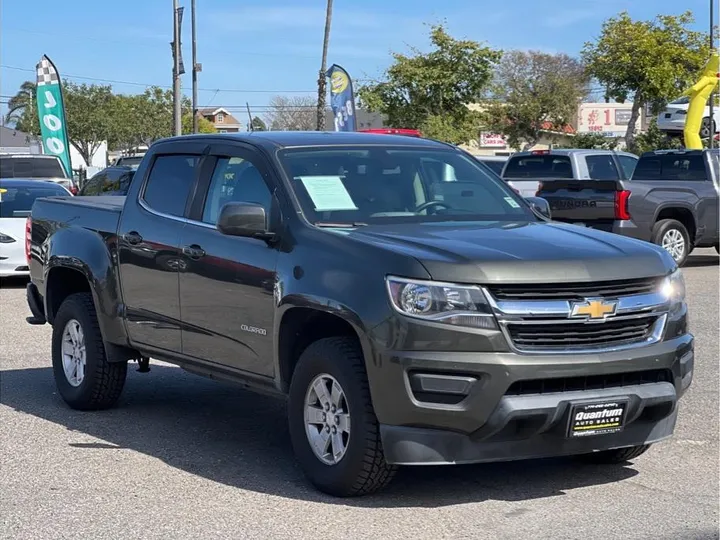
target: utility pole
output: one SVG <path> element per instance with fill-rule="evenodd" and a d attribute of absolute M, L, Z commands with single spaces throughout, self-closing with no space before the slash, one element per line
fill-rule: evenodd
<path fill-rule="evenodd" d="M 179 9 L 178 0 L 173 0 L 173 129 L 175 136 L 182 135 L 181 100 L 180 65 L 180 38 Z"/>
<path fill-rule="evenodd" d="M 195 0 L 191 0 L 191 15 L 192 37 L 192 100 L 193 122 L 193 133 L 198 133 L 198 101 L 197 74 L 201 69 L 197 62 L 196 47 L 196 21 Z"/>
<path fill-rule="evenodd" d="M 326 18 L 325 25 L 321 65 L 319 73 L 318 84 L 317 122 L 317 131 L 325 131 L 326 101 L 327 78 L 326 71 L 327 55 L 330 33 L 333 0 L 327 0 Z"/>
<path fill-rule="evenodd" d="M 718 89 L 716 86 L 711 93 L 709 105 L 709 139 L 708 146 L 710 149 L 714 148 L 715 131 L 717 128 L 714 121 L 714 104 L 716 93 Z M 714 26 L 714 3 L 718 0 L 710 0 L 710 9 L 709 13 L 710 17 L 710 47 L 711 53 L 715 51 Z"/>

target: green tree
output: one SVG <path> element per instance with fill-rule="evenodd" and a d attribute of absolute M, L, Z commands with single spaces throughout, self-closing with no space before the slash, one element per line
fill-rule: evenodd
<path fill-rule="evenodd" d="M 462 143 L 477 137 L 481 114 L 468 109 L 467 105 L 476 102 L 485 93 L 492 78 L 494 65 L 500 60 L 502 53 L 472 40 L 458 40 L 449 35 L 443 25 L 433 25 L 430 30 L 431 52 L 425 53 L 413 48 L 410 55 L 393 53 L 394 62 L 384 73 L 383 80 L 361 87 L 358 92 L 362 104 L 366 109 L 384 114 L 391 127 L 420 129 L 424 135 L 454 143 Z"/>
<path fill-rule="evenodd" d="M 198 117 L 198 133 L 204 134 L 217 133 L 217 130 L 212 122 L 203 117 Z M 186 112 L 183 112 L 182 121 L 182 130 L 183 134 L 190 134 L 193 132 L 192 111 L 190 110 Z"/>
<path fill-rule="evenodd" d="M 36 83 L 29 81 L 25 81 L 21 85 L 17 93 L 8 101 L 8 110 L 5 117 L 5 122 L 10 125 L 14 125 L 17 130 L 33 135 L 40 135 L 40 130 L 35 101 L 36 97 Z"/>
<path fill-rule="evenodd" d="M 679 149 L 684 147 L 680 138 L 670 137 L 658 128 L 656 119 L 652 119 L 647 131 L 639 134 L 635 137 L 633 147 L 631 151 L 639 155 L 646 151 L 660 150 Z"/>
<path fill-rule="evenodd" d="M 256 116 L 252 118 L 251 129 L 253 131 L 267 131 L 267 126 L 265 122 L 260 118 Z"/>
<path fill-rule="evenodd" d="M 694 20 L 692 13 L 687 12 L 677 16 L 658 15 L 653 21 L 634 21 L 626 11 L 605 21 L 598 40 L 584 44 L 582 55 L 590 73 L 605 87 L 607 96 L 620 102 L 632 99 L 633 104 L 625 138 L 627 147 L 633 149 L 636 125 L 643 107 L 649 104 L 655 112 L 666 103 L 679 95 L 692 83 L 698 72 L 707 61 L 709 53 L 709 42 L 707 33 L 690 30 Z"/>
<path fill-rule="evenodd" d="M 66 82 L 63 89 L 63 94 L 66 113 L 68 136 L 70 142 L 76 149 L 86 163 L 90 163 L 93 155 L 99 149 L 103 142 L 112 138 L 113 120 L 113 109 L 115 97 L 110 86 L 78 84 Z"/>
<path fill-rule="evenodd" d="M 487 107 L 488 126 L 492 131 L 504 134 L 511 146 L 518 148 L 524 143 L 529 146 L 536 144 L 540 138 L 543 131 L 551 130 L 560 132 L 577 117 L 578 104 L 589 92 L 589 79 L 581 62 L 565 54 L 550 54 L 533 51 L 511 51 L 504 54 L 502 61 L 496 69 L 493 91 L 494 102 Z"/>
<path fill-rule="evenodd" d="M 588 149 L 615 150 L 618 148 L 619 142 L 617 138 L 610 137 L 606 137 L 598 133 L 578 133 L 568 145 L 557 146 L 557 148 Z"/>

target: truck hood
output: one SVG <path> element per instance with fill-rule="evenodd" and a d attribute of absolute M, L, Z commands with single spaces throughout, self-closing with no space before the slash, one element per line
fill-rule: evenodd
<path fill-rule="evenodd" d="M 483 223 L 436 223 L 389 225 L 374 225 L 343 232 L 353 240 L 414 257 L 426 268 L 434 280 L 473 283 L 529 283 L 586 282 L 631 279 L 667 275 L 675 266 L 670 256 L 662 249 L 651 244 L 609 233 L 567 224 L 535 222 L 511 223 L 487 222 Z"/>

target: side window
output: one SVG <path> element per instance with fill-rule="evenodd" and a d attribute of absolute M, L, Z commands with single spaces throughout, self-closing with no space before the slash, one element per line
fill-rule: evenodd
<path fill-rule="evenodd" d="M 130 183 L 134 175 L 134 172 L 126 172 L 121 176 L 119 180 L 118 193 L 120 195 L 126 195 L 130 185 Z"/>
<path fill-rule="evenodd" d="M 219 158 L 216 165 L 208 191 L 203 212 L 202 222 L 216 224 L 222 207 L 228 202 L 243 202 L 260 204 L 265 208 L 266 214 L 270 213 L 272 195 L 260 172 L 251 161 L 240 158 L 235 157 L 231 158 Z"/>
<path fill-rule="evenodd" d="M 154 210 L 174 216 L 184 216 L 186 204 L 196 176 L 200 156 L 186 155 L 162 155 L 156 157 L 144 188 L 142 198 L 147 205 Z"/>
<path fill-rule="evenodd" d="M 627 156 L 621 156 L 623 155 L 617 157 L 623 170 L 626 179 L 630 179 L 632 176 L 636 166 L 638 162 L 638 159 Z"/>
<path fill-rule="evenodd" d="M 87 181 L 80 194 L 80 195 L 85 196 L 95 196 L 100 194 L 102 186 L 106 178 L 105 174 L 98 174 L 87 180 Z"/>
<path fill-rule="evenodd" d="M 617 168 L 611 155 L 605 153 L 604 155 L 586 156 L 586 161 L 591 179 L 604 180 L 619 180 L 619 174 Z"/>

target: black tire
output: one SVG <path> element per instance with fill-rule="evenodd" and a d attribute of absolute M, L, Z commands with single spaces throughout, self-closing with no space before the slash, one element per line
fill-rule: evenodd
<path fill-rule="evenodd" d="M 638 445 L 640 446 L 635 446 L 604 451 L 583 455 L 582 458 L 589 462 L 599 464 L 620 464 L 634 459 L 645 453 L 649 449 L 651 445 Z"/>
<path fill-rule="evenodd" d="M 54 376 L 59 393 L 63 399 L 71 408 L 79 410 L 98 410 L 110 408 L 116 403 L 123 389 L 127 372 L 127 362 L 108 363 L 91 293 L 77 293 L 66 298 L 60 307 L 53 322 L 52 347 L 52 359 Z M 73 319 L 78 322 L 84 335 L 86 361 L 84 377 L 78 386 L 71 385 L 63 369 L 62 348 L 63 333 L 68 323 Z"/>
<path fill-rule="evenodd" d="M 392 479 L 398 467 L 386 464 L 381 441 L 378 422 L 372 405 L 368 381 L 362 354 L 357 341 L 345 337 L 324 338 L 312 344 L 302 353 L 293 375 L 289 393 L 288 414 L 290 434 L 295 454 L 307 478 L 320 490 L 333 496 L 346 497 L 365 495 L 384 488 Z M 351 427 L 345 455 L 336 464 L 328 465 L 319 459 L 311 447 L 306 432 L 304 412 L 306 394 L 312 381 L 320 374 L 327 374 L 335 378 L 343 389 L 351 417 Z"/>
<path fill-rule="evenodd" d="M 684 240 L 684 248 L 682 254 L 677 257 L 673 256 L 678 266 L 683 266 L 686 261 L 689 254 L 693 248 L 687 228 L 679 221 L 672 219 L 666 219 L 658 221 L 654 226 L 652 233 L 652 242 L 658 245 L 662 246 L 663 237 L 672 230 L 678 231 Z"/>

